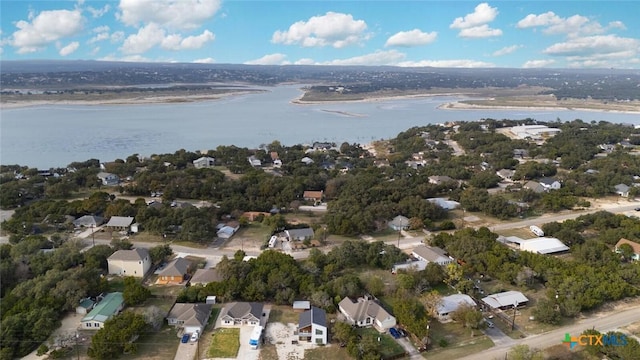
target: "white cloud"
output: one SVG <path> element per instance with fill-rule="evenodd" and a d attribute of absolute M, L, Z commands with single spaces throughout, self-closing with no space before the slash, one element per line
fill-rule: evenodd
<path fill-rule="evenodd" d="M 110 5 L 108 4 L 107 3 L 104 7 L 97 9 L 90 6 L 86 8 L 91 14 L 93 18 L 97 18 L 101 17 L 105 14 L 110 10 Z"/>
<path fill-rule="evenodd" d="M 96 35 L 90 39 L 89 39 L 87 43 L 92 44 L 97 42 L 106 40 L 110 38 L 110 36 L 108 32 L 104 32 Z"/>
<path fill-rule="evenodd" d="M 129 35 L 125 40 L 120 50 L 125 54 L 141 54 L 159 45 L 164 49 L 174 51 L 199 49 L 207 43 L 215 39 L 215 35 L 206 29 L 202 34 L 183 38 L 181 34 L 166 34 L 165 30 L 161 28 L 155 23 L 151 23 L 141 28 L 136 34 Z"/>
<path fill-rule="evenodd" d="M 279 30 L 274 33 L 271 41 L 276 44 L 295 45 L 300 45 L 304 47 L 318 47 L 331 46 L 335 48 L 342 48 L 351 45 L 356 44 L 368 39 L 369 35 L 366 34 L 367 26 L 366 22 L 362 20 L 354 20 L 353 16 L 349 14 L 328 12 L 324 15 L 311 17 L 308 21 L 299 21 L 291 25 L 288 30 L 284 31 Z"/>
<path fill-rule="evenodd" d="M 92 29 L 92 32 L 95 33 L 101 33 L 110 31 L 110 27 L 106 25 L 102 26 L 99 26 Z"/>
<path fill-rule="evenodd" d="M 455 60 L 430 60 L 412 61 L 402 62 L 397 64 L 398 66 L 409 67 L 435 67 L 458 68 L 482 68 L 495 67 L 495 65 L 491 63 L 467 59 L 459 59 Z"/>
<path fill-rule="evenodd" d="M 209 57 L 207 58 L 197 59 L 193 60 L 193 63 L 210 64 L 212 64 L 216 62 L 214 58 Z"/>
<path fill-rule="evenodd" d="M 112 33 L 110 37 L 111 44 L 112 43 L 117 43 L 122 42 L 125 38 L 125 33 L 122 31 L 117 31 L 113 33 Z"/>
<path fill-rule="evenodd" d="M 424 45 L 429 44 L 435 41 L 437 37 L 437 32 L 425 33 L 418 29 L 414 29 L 410 31 L 402 31 L 395 34 L 388 38 L 385 44 L 385 47 L 391 46 L 410 47 Z"/>
<path fill-rule="evenodd" d="M 140 54 L 149 50 L 163 41 L 165 36 L 165 31 L 153 22 L 148 25 L 140 28 L 136 34 L 129 35 L 125 40 L 120 50 L 125 54 Z"/>
<path fill-rule="evenodd" d="M 502 30 L 498 29 L 492 29 L 486 24 L 479 26 L 461 29 L 458 36 L 464 38 L 482 38 L 500 36 L 502 35 Z"/>
<path fill-rule="evenodd" d="M 475 7 L 474 12 L 466 15 L 467 16 L 456 18 L 450 26 L 450 28 L 455 29 L 462 29 L 474 27 L 481 25 L 486 24 L 494 20 L 498 14 L 497 8 L 493 8 L 488 5 L 488 3 L 481 3 Z"/>
<path fill-rule="evenodd" d="M 244 64 L 251 65 L 282 65 L 288 63 L 284 60 L 286 59 L 286 55 L 279 53 L 275 53 L 273 54 L 269 54 L 257 59 L 245 62 Z"/>
<path fill-rule="evenodd" d="M 554 44 L 544 50 L 543 53 L 554 56 L 584 56 L 605 55 L 615 57 L 625 56 L 640 53 L 640 40 L 632 38 L 624 38 L 613 35 L 598 35 L 578 38 L 572 38 L 565 42 Z"/>
<path fill-rule="evenodd" d="M 555 63 L 555 60 L 549 59 L 551 60 L 530 60 L 525 62 L 522 66 L 524 68 L 539 68 L 546 67 Z"/>
<path fill-rule="evenodd" d="M 492 53 L 494 54 L 491 55 L 496 56 L 503 56 L 509 54 L 510 54 L 523 47 L 522 45 L 510 45 L 512 46 L 507 46 L 500 49 Z"/>
<path fill-rule="evenodd" d="M 163 27 L 175 29 L 193 29 L 198 27 L 208 20 L 213 17 L 220 8 L 221 0 L 120 0 L 119 6 L 119 11 L 115 16 L 125 24 L 131 26 L 138 26 L 141 24 L 155 23 Z"/>
<path fill-rule="evenodd" d="M 79 47 L 79 42 L 75 41 L 74 41 L 59 50 L 59 55 L 63 56 L 63 57 L 71 54 L 76 51 Z"/>
<path fill-rule="evenodd" d="M 314 65 L 316 64 L 314 60 L 309 58 L 303 58 L 294 62 L 295 65 Z"/>
<path fill-rule="evenodd" d="M 211 32 L 209 30 L 205 30 L 202 34 L 194 36 L 189 36 L 185 38 L 182 38 L 181 35 L 175 34 L 169 35 L 162 40 L 161 45 L 164 49 L 177 51 L 180 50 L 189 50 L 198 49 L 205 45 L 207 42 L 211 42 L 215 39 L 215 35 Z"/>
<path fill-rule="evenodd" d="M 84 18 L 83 18 L 80 10 L 77 9 L 73 10 L 58 10 L 42 11 L 36 16 L 30 14 L 29 21 L 21 20 L 16 23 L 18 30 L 13 33 L 11 43 L 13 46 L 18 48 L 18 53 L 25 53 L 34 52 L 58 40 L 75 35 L 82 30 Z"/>
<path fill-rule="evenodd" d="M 98 60 L 107 61 L 113 61 L 134 62 L 153 62 L 152 60 L 144 57 L 140 55 L 133 55 L 121 57 L 117 57 L 113 55 L 108 55 Z M 167 61 L 162 61 L 165 62 Z"/>
<path fill-rule="evenodd" d="M 324 65 L 395 65 L 406 57 L 406 55 L 396 50 L 390 50 L 388 51 L 376 51 L 376 52 L 360 56 L 344 59 L 338 59 L 326 62 L 320 63 Z"/>
<path fill-rule="evenodd" d="M 625 25 L 620 21 L 612 21 L 605 28 L 598 22 L 582 15 L 574 15 L 567 18 L 563 18 L 550 11 L 545 13 L 537 15 L 533 14 L 529 14 L 518 22 L 516 26 L 521 29 L 539 27 L 543 27 L 543 33 L 551 35 L 558 34 L 565 34 L 572 37 L 583 35 L 589 35 L 600 34 L 612 29 L 626 29 Z"/>
<path fill-rule="evenodd" d="M 474 12 L 461 17 L 456 18 L 450 25 L 450 29 L 460 29 L 458 36 L 465 38 L 482 38 L 500 36 L 502 35 L 502 30 L 498 29 L 493 29 L 489 27 L 488 23 L 493 22 L 499 13 L 497 8 L 489 6 L 488 3 L 481 3 L 475 7 Z"/>

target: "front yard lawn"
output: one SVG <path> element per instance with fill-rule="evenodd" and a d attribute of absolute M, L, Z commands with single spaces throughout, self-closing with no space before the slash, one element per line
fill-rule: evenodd
<path fill-rule="evenodd" d="M 215 358 L 235 358 L 238 353 L 240 345 L 240 328 L 222 328 L 220 329 L 216 329 L 213 333 L 211 343 L 207 352 L 208 357 Z"/>
<path fill-rule="evenodd" d="M 395 357 L 405 353 L 404 348 L 400 345 L 389 335 L 385 334 L 381 334 L 376 330 L 372 328 L 360 328 L 356 331 L 363 337 L 373 337 L 380 344 L 379 349 L 381 354 L 383 358 Z"/>

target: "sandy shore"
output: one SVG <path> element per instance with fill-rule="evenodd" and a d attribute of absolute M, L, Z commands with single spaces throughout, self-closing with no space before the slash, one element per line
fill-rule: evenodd
<path fill-rule="evenodd" d="M 372 96 L 362 99 L 355 99 L 351 100 L 347 99 L 343 100 L 332 100 L 334 99 L 323 101 L 307 101 L 301 100 L 304 94 L 290 101 L 290 103 L 298 105 L 315 105 L 349 103 L 363 103 L 378 102 L 422 98 L 426 98 L 442 96 L 452 96 L 467 97 L 470 95 L 463 93 L 431 93 L 427 94 L 415 94 L 405 95 L 383 96 Z"/>
<path fill-rule="evenodd" d="M 235 91 L 227 93 L 212 94 L 190 95 L 146 96 L 127 97 L 110 99 L 94 99 L 72 100 L 68 99 L 62 100 L 51 99 L 11 101 L 11 100 L 0 102 L 0 109 L 13 109 L 37 106 L 58 105 L 84 105 L 88 106 L 121 105 L 135 105 L 158 104 L 185 103 L 209 101 L 214 101 L 233 96 L 238 96 L 255 93 L 255 91 Z"/>
<path fill-rule="evenodd" d="M 529 106 L 493 105 L 484 105 L 472 104 L 457 102 L 450 102 L 439 105 L 437 109 L 450 110 L 536 110 L 551 111 L 560 109 L 565 110 L 587 111 L 596 112 L 622 113 L 627 114 L 640 114 L 640 110 L 623 110 L 603 108 L 594 108 L 574 106 L 566 106 L 562 104 L 558 104 L 557 106 L 550 106 L 547 104 L 539 106 L 533 105 Z"/>

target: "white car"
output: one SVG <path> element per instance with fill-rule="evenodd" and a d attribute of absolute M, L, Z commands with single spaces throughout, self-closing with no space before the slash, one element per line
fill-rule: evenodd
<path fill-rule="evenodd" d="M 192 332 L 191 339 L 192 342 L 196 342 L 197 341 L 199 337 L 199 333 L 197 331 L 193 333 Z"/>

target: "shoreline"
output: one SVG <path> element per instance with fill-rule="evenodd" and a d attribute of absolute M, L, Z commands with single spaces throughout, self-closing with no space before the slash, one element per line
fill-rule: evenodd
<path fill-rule="evenodd" d="M 0 102 L 0 110 L 6 110 L 19 109 L 31 107 L 68 105 L 75 106 L 99 106 L 122 105 L 140 105 L 163 104 L 180 104 L 213 101 L 220 100 L 229 97 L 246 95 L 255 93 L 255 91 L 235 91 L 226 93 L 194 95 L 185 95 L 143 96 L 135 97 L 110 99 L 82 100 L 64 99 L 66 100 L 57 100 L 49 99 Z"/>
<path fill-rule="evenodd" d="M 563 105 L 553 106 L 546 105 L 542 106 L 538 106 L 534 105 L 528 106 L 498 105 L 484 105 L 470 104 L 458 102 L 447 102 L 439 105 L 437 108 L 441 110 L 469 110 L 473 111 L 480 110 L 533 110 L 550 111 L 557 110 L 580 111 L 627 114 L 640 114 L 640 110 L 633 110 L 603 109 L 585 107 L 567 106 Z"/>
<path fill-rule="evenodd" d="M 233 91 L 228 93 L 193 95 L 185 95 L 144 96 L 125 98 L 86 100 L 88 99 L 76 100 L 71 99 L 61 100 L 46 99 L 38 100 L 12 101 L 0 103 L 0 110 L 8 110 L 32 107 L 68 105 L 75 106 L 99 106 L 124 105 L 180 104 L 220 100 L 229 97 L 247 95 L 257 93 L 253 91 Z M 640 110 L 624 110 L 573 106 L 559 104 L 555 107 L 548 104 L 515 106 L 511 105 L 489 105 L 469 104 L 456 101 L 442 103 L 436 107 L 440 110 L 538 110 L 544 111 L 565 110 L 628 114 L 640 114 Z M 289 101 L 290 104 L 303 106 L 310 105 L 362 103 L 371 103 L 400 100 L 454 96 L 472 98 L 476 97 L 466 93 L 456 92 L 379 96 L 373 96 L 368 98 L 349 100 L 303 101 L 304 90 L 300 89 L 303 94 Z M 351 117 L 365 117 L 360 114 L 353 114 L 345 112 L 332 110 L 321 110 L 326 112 Z"/>

